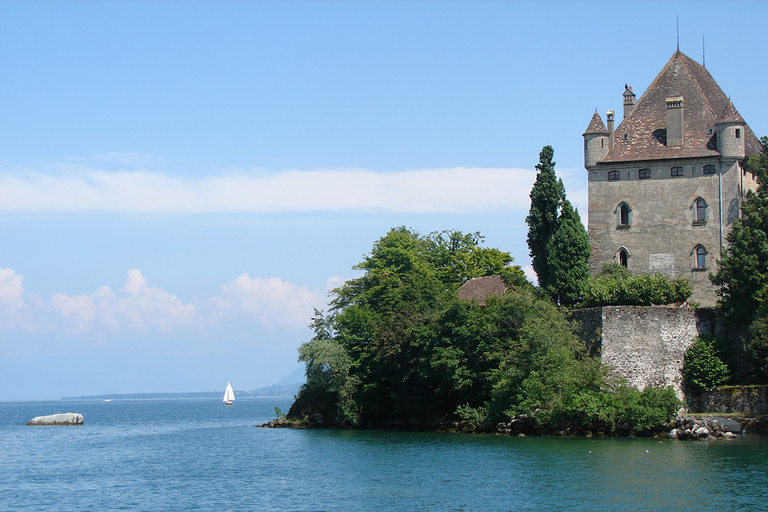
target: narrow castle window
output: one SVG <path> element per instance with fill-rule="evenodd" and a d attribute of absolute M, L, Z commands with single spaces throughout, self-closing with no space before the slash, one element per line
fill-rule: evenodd
<path fill-rule="evenodd" d="M 671 168 L 671 176 L 674 177 L 679 177 L 684 176 L 684 172 L 683 167 L 677 166 Z"/>
<path fill-rule="evenodd" d="M 622 247 L 618 252 L 617 257 L 619 264 L 626 268 L 628 268 L 628 253 L 626 249 Z"/>
<path fill-rule="evenodd" d="M 639 179 L 649 179 L 651 176 L 651 170 L 649 169 L 640 169 L 639 172 Z"/>
<path fill-rule="evenodd" d="M 630 222 L 630 211 L 629 206 L 625 203 L 620 204 L 618 211 L 619 213 L 619 226 L 629 226 Z"/>
<path fill-rule="evenodd" d="M 741 138 L 741 129 L 737 129 L 739 128 L 735 129 L 735 138 Z"/>
<path fill-rule="evenodd" d="M 698 223 L 706 223 L 706 215 L 707 205 L 705 200 L 699 197 L 695 202 L 695 214 L 694 221 Z"/>
<path fill-rule="evenodd" d="M 706 261 L 707 251 L 702 245 L 698 245 L 695 250 L 695 267 L 701 269 L 706 268 Z"/>
<path fill-rule="evenodd" d="M 716 174 L 716 167 L 717 166 L 709 164 L 711 165 L 705 165 L 703 168 L 703 174 L 707 175 L 708 174 Z"/>
<path fill-rule="evenodd" d="M 612 171 L 608 171 L 608 180 L 611 181 L 615 181 L 620 180 L 620 171 L 616 170 Z"/>

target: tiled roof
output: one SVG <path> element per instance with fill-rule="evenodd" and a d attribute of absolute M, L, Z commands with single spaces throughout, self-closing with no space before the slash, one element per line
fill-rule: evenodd
<path fill-rule="evenodd" d="M 742 118 L 706 69 L 682 53 L 677 51 L 640 98 L 634 109 L 615 130 L 614 146 L 599 163 L 710 156 L 720 155 L 716 149 L 715 126 L 718 121 Z M 683 97 L 683 145 L 678 147 L 666 145 L 666 99 L 675 97 Z M 761 152 L 761 145 L 751 129 L 745 123 L 745 134 L 746 156 Z"/>
<path fill-rule="evenodd" d="M 471 279 L 462 285 L 457 292 L 457 296 L 461 299 L 469 301 L 474 301 L 483 306 L 489 297 L 504 295 L 508 287 L 500 275 L 490 275 L 492 276 L 477 277 Z"/>
<path fill-rule="evenodd" d="M 726 108 L 719 117 L 719 122 L 745 123 L 742 117 L 739 113 L 734 107 L 732 102 L 730 102 Z"/>
<path fill-rule="evenodd" d="M 608 131 L 600 116 L 596 110 L 584 134 L 607 134 Z"/>

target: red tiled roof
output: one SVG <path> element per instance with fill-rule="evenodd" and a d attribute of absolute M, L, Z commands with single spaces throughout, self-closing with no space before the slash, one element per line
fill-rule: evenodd
<path fill-rule="evenodd" d="M 720 121 L 737 119 L 741 117 L 712 77 L 705 68 L 680 52 L 676 52 L 641 97 L 634 109 L 615 130 L 614 146 L 600 163 L 710 156 L 717 156 L 715 133 L 715 125 Z M 683 145 L 678 147 L 666 145 L 666 98 L 683 97 Z M 746 157 L 758 153 L 762 150 L 759 140 L 745 123 L 745 133 Z M 714 133 L 708 133 L 711 128 Z"/>
<path fill-rule="evenodd" d="M 593 133 L 598 134 L 607 134 L 608 131 L 600 116 L 597 111 L 596 111 L 591 120 L 587 129 L 584 133 L 584 135 Z"/>
<path fill-rule="evenodd" d="M 483 306 L 489 297 L 504 295 L 508 287 L 500 275 L 490 275 L 492 276 L 477 277 L 471 279 L 462 285 L 457 292 L 457 296 L 461 299 L 469 301 L 474 301 Z"/>

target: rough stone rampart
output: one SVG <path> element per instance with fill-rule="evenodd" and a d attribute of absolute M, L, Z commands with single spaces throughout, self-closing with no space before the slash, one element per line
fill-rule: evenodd
<path fill-rule="evenodd" d="M 571 318 L 577 322 L 577 332 L 591 350 L 601 356 L 602 362 L 611 367 L 616 374 L 626 379 L 629 384 L 640 389 L 650 386 L 672 386 L 679 398 L 684 399 L 682 384 L 682 367 L 684 354 L 697 336 L 718 332 L 717 316 L 713 310 L 682 307 L 605 306 L 574 311 Z"/>

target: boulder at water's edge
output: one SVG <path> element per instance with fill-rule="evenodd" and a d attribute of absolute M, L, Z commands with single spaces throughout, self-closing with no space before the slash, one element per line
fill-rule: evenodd
<path fill-rule="evenodd" d="M 51 415 L 35 417 L 25 425 L 42 426 L 56 426 L 77 425 L 81 425 L 84 423 L 84 419 L 82 415 L 77 413 L 60 413 Z"/>

